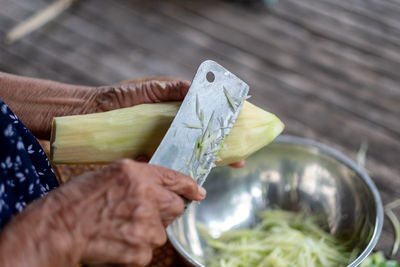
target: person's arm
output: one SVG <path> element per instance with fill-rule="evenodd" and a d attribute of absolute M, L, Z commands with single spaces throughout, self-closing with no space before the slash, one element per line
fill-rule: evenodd
<path fill-rule="evenodd" d="M 148 103 L 164 101 L 177 101 L 182 100 L 190 85 L 190 82 L 181 80 L 164 78 L 156 79 L 147 79 L 127 82 L 123 84 L 119 84 L 108 86 L 95 87 L 67 84 L 46 80 L 19 76 L 0 72 L 0 97 L 13 111 L 36 137 L 46 139 L 50 138 L 51 124 L 53 117 L 60 116 L 83 114 L 105 111 L 144 103 Z"/>
<path fill-rule="evenodd" d="M 158 166 L 139 163 L 132 160 L 125 159 L 112 164 L 99 171 L 86 173 L 79 176 L 31 204 L 7 224 L 0 234 L 0 267 L 51 267 L 55 266 L 64 267 L 74 267 L 77 263 L 120 264 L 134 264 L 134 266 L 144 266 L 150 262 L 153 248 L 160 246 L 167 241 L 165 227 L 184 211 L 184 202 L 180 195 L 191 200 L 202 200 L 205 196 L 205 191 L 191 178 L 178 172 Z"/>
<path fill-rule="evenodd" d="M 46 80 L 18 76 L 0 72 L 0 96 L 3 100 L 14 112 L 20 119 L 37 137 L 47 139 L 49 138 L 52 118 L 56 116 L 79 114 L 88 112 L 89 107 L 86 103 L 91 102 L 94 96 L 92 87 L 65 84 Z"/>
<path fill-rule="evenodd" d="M 22 267 L 49 267 L 53 266 L 68 267 L 76 266 L 79 261 L 79 256 L 80 240 L 73 239 L 73 235 L 64 229 L 60 219 L 58 217 L 57 210 L 52 208 L 49 201 L 52 197 L 46 197 L 43 199 L 29 205 L 23 212 L 12 219 L 1 232 L 0 237 L 0 266 L 5 267 L 11 267 L 15 266 Z"/>

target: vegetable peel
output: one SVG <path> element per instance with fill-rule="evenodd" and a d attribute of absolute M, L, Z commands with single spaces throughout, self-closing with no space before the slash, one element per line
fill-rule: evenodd
<path fill-rule="evenodd" d="M 180 107 L 181 102 L 170 102 L 168 103 L 144 104 L 132 107 L 119 109 L 107 112 L 83 115 L 56 117 L 53 121 L 51 143 L 51 160 L 56 164 L 64 164 L 91 163 L 106 164 L 122 158 L 134 158 L 145 155 L 150 158 L 160 143 Z M 245 101 L 236 121 L 230 133 L 225 139 L 223 144 L 217 154 L 220 160 L 216 165 L 225 165 L 240 161 L 269 143 L 282 132 L 284 125 L 275 115 L 259 108 Z M 202 136 L 206 139 L 212 137 L 206 126 L 209 122 L 203 123 L 204 115 L 199 108 L 198 115 L 202 128 L 206 127 L 205 132 Z M 211 152 L 216 153 L 219 148 L 212 148 Z"/>

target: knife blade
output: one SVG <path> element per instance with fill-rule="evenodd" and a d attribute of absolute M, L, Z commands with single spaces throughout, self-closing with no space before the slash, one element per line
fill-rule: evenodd
<path fill-rule="evenodd" d="M 214 61 L 207 60 L 200 65 L 195 75 L 187 94 L 182 103 L 170 127 L 156 151 L 153 155 L 149 163 L 162 166 L 176 170 L 192 177 L 199 185 L 203 184 L 208 174 L 212 168 L 225 139 L 229 133 L 233 126 L 249 90 L 249 86 L 229 71 Z"/>

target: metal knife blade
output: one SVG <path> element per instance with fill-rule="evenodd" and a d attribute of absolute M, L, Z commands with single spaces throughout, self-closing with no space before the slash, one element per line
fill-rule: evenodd
<path fill-rule="evenodd" d="M 208 174 L 213 166 L 218 153 L 222 146 L 224 139 L 229 133 L 233 126 L 249 90 L 249 86 L 230 72 L 214 61 L 208 60 L 200 65 L 187 94 L 181 105 L 181 106 L 165 136 L 151 159 L 149 163 L 166 167 L 179 171 L 192 177 L 199 185 L 203 184 Z"/>

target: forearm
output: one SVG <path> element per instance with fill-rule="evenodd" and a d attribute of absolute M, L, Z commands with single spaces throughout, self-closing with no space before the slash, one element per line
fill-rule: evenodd
<path fill-rule="evenodd" d="M 34 208 L 29 211 L 29 205 L 26 210 L 12 219 L 2 231 L 0 235 L 0 266 L 5 267 L 51 267 L 55 266 L 66 267 L 71 267 L 76 266 L 79 262 L 79 256 L 78 246 L 69 233 L 63 229 L 62 223 L 57 223 L 55 212 L 45 207 L 38 207 L 37 203 L 33 203 Z"/>
<path fill-rule="evenodd" d="M 46 80 L 18 76 L 0 72 L 0 97 L 13 111 L 28 128 L 32 131 L 34 135 L 40 138 L 49 139 L 51 128 L 51 122 L 53 117 L 60 116 L 80 114 L 92 112 L 90 109 L 90 104 L 95 96 L 94 87 L 72 85 Z"/>

